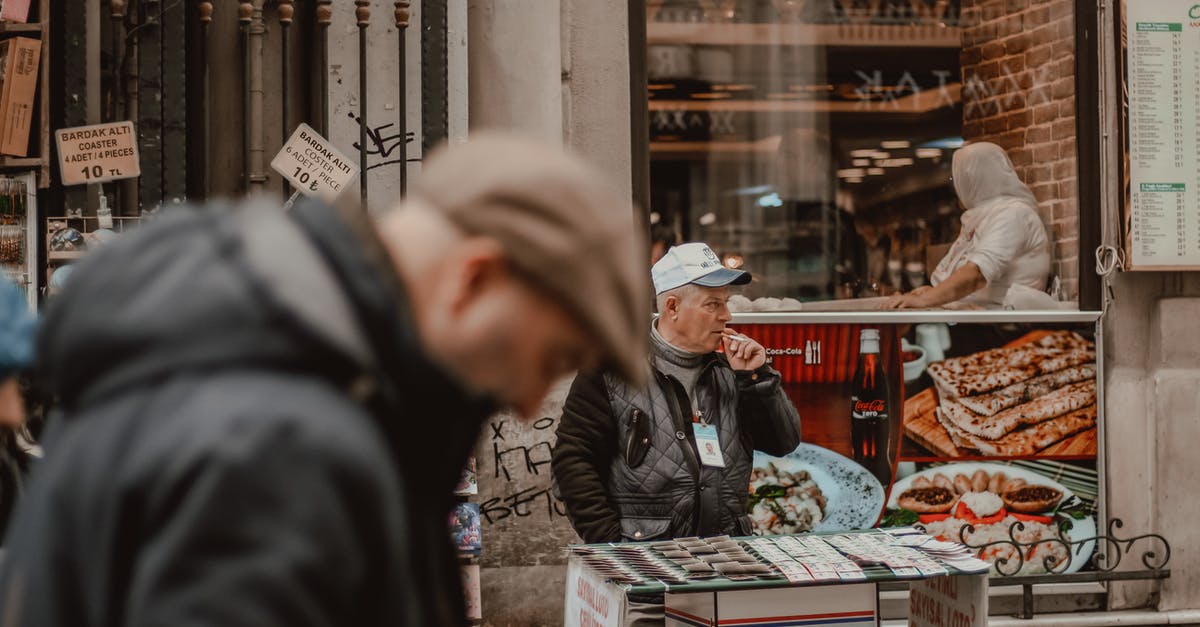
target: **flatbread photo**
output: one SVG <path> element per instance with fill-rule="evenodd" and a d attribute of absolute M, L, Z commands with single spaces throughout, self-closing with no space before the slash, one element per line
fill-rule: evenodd
<path fill-rule="evenodd" d="M 926 369 L 935 386 L 908 398 L 904 404 L 904 430 L 906 438 L 939 457 L 968 457 L 1095 456 L 1096 450 L 1097 396 L 1095 344 L 1071 330 L 1032 331 L 1006 346 L 933 362 Z"/>

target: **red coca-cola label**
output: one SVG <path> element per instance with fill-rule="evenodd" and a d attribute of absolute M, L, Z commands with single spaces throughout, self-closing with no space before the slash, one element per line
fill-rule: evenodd
<path fill-rule="evenodd" d="M 858 413 L 873 412 L 877 413 L 885 411 L 885 401 L 881 399 L 877 399 L 872 401 L 867 401 L 859 400 L 855 402 L 854 411 Z"/>

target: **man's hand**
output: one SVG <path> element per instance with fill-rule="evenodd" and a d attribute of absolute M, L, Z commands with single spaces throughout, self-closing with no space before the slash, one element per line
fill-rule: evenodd
<path fill-rule="evenodd" d="M 766 363 L 766 353 L 764 347 L 755 341 L 730 329 L 726 328 L 722 340 L 725 354 L 732 368 L 738 371 L 754 371 Z"/>

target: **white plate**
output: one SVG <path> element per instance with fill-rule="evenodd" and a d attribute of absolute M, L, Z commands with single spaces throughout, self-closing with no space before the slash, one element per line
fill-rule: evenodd
<path fill-rule="evenodd" d="M 764 469 L 772 461 L 780 471 L 790 472 L 807 471 L 825 496 L 827 503 L 824 519 L 812 530 L 817 532 L 838 531 L 868 528 L 874 525 L 882 510 L 885 494 L 883 486 L 868 470 L 850 459 L 830 450 L 808 443 L 801 443 L 796 450 L 782 458 L 770 456 L 758 451 L 754 452 L 754 467 Z"/>
<path fill-rule="evenodd" d="M 1063 493 L 1063 501 L 1068 499 L 1075 494 L 1063 485 L 1041 474 L 1024 468 L 985 462 L 959 462 L 926 469 L 895 481 L 887 504 L 887 508 L 894 508 L 899 495 L 908 490 L 915 479 L 922 476 L 931 479 L 938 473 L 942 473 L 951 478 L 960 473 L 969 476 L 978 470 L 983 470 L 990 475 L 996 472 L 1003 472 L 1010 479 L 1020 478 L 1032 485 L 1042 485 L 1054 488 Z M 1078 572 L 1087 562 L 1094 551 L 1094 541 L 1083 544 L 1081 549 L 1075 545 L 1071 549 L 1071 563 L 1064 573 Z M 1073 526 L 1067 537 L 1073 540 L 1095 537 L 1097 529 L 1094 519 L 1089 517 L 1082 520 L 1073 520 Z"/>

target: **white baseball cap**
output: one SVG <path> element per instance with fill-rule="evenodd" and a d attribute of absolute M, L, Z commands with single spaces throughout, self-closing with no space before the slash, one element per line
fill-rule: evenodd
<path fill-rule="evenodd" d="M 652 268 L 652 278 L 657 295 L 690 283 L 706 287 L 720 287 L 730 285 L 743 285 L 751 281 L 751 276 L 748 272 L 726 268 L 715 253 L 705 243 L 695 242 L 672 247 L 666 253 Z"/>

